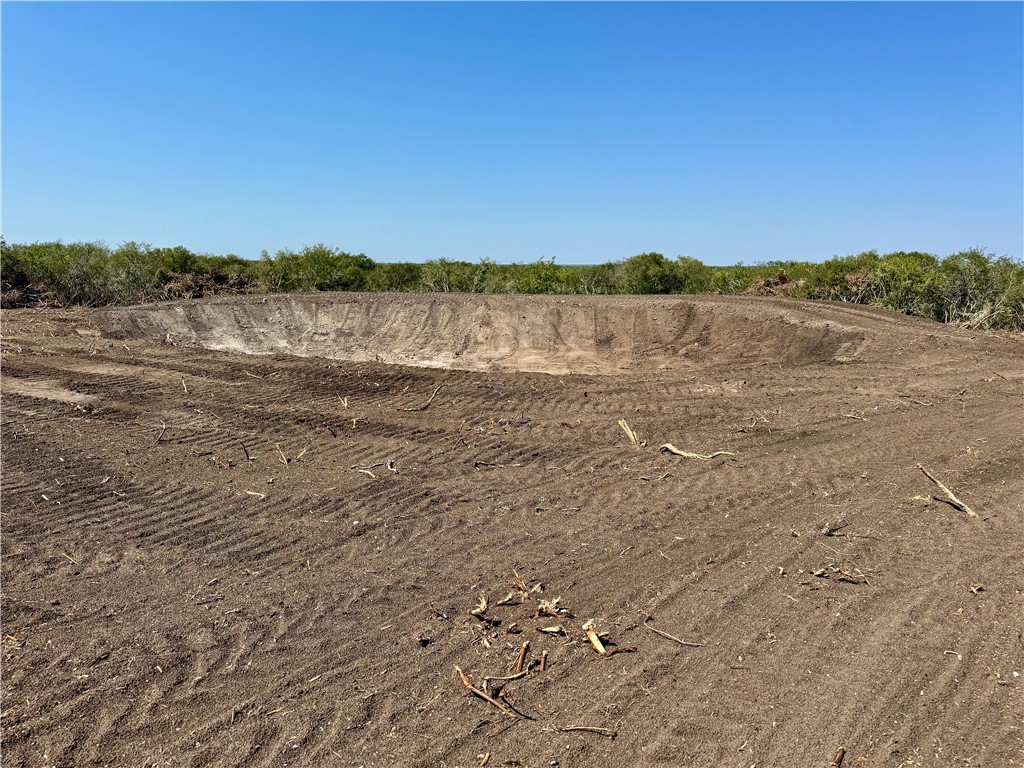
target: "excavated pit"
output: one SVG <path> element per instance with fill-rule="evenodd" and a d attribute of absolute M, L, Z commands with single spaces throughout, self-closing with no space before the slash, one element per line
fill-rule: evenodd
<path fill-rule="evenodd" d="M 763 361 L 793 365 L 851 361 L 861 354 L 870 326 L 891 321 L 889 317 L 861 309 L 856 312 L 793 301 L 750 297 L 575 297 L 422 294 L 315 293 L 205 299 L 105 310 L 95 318 L 104 334 L 123 339 L 150 338 L 177 345 L 261 355 L 285 355 L 469 370 L 498 370 L 552 373 L 611 373 L 642 369 Z"/>

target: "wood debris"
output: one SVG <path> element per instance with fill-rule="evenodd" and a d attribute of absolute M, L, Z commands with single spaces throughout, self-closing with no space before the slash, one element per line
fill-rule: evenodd
<path fill-rule="evenodd" d="M 643 622 L 644 627 L 658 635 L 686 647 L 705 647 L 705 644 L 701 643 L 691 642 L 682 640 L 664 631 L 657 629 L 649 624 L 654 618 L 650 616 L 646 616 Z"/>
<path fill-rule="evenodd" d="M 477 606 L 469 611 L 469 614 L 482 619 L 488 608 L 488 602 L 486 594 L 481 591 L 480 594 L 480 600 Z"/>
<path fill-rule="evenodd" d="M 606 657 L 610 657 L 618 653 L 629 653 L 638 651 L 638 647 L 634 646 L 629 646 L 623 647 L 617 646 L 607 647 L 605 654 Z"/>
<path fill-rule="evenodd" d="M 619 419 L 618 424 L 625 433 L 633 446 L 638 446 L 640 442 L 637 435 L 624 419 Z"/>
<path fill-rule="evenodd" d="M 812 575 L 818 578 L 834 578 L 838 581 L 853 584 L 862 584 L 871 586 L 868 576 L 859 569 L 848 570 L 831 564 L 824 567 L 813 570 Z"/>
<path fill-rule="evenodd" d="M 597 653 L 602 655 L 606 655 L 606 649 L 599 636 L 594 628 L 594 620 L 592 619 L 586 622 L 582 627 L 583 630 L 591 644 Z"/>
<path fill-rule="evenodd" d="M 159 444 L 163 436 L 167 429 L 167 425 L 161 421 L 161 430 L 154 441 L 153 446 L 154 447 Z"/>
<path fill-rule="evenodd" d="M 513 718 L 526 717 L 515 710 L 505 702 L 500 701 L 474 686 L 471 680 L 457 664 L 455 669 L 459 676 L 462 683 L 469 693 L 493 705 L 506 716 Z"/>
<path fill-rule="evenodd" d="M 549 600 L 540 600 L 534 615 L 534 620 L 543 616 L 554 617 L 561 617 L 559 616 L 571 617 L 572 615 L 569 611 L 559 606 L 561 598 L 556 597 Z"/>
<path fill-rule="evenodd" d="M 442 386 L 439 384 L 434 390 L 430 397 L 424 405 L 411 408 L 401 408 L 397 410 L 405 412 L 412 412 L 425 411 L 433 401 Z"/>
<path fill-rule="evenodd" d="M 495 603 L 495 606 L 513 606 L 522 604 L 522 597 L 524 593 L 520 591 L 512 591 L 500 600 Z"/>
<path fill-rule="evenodd" d="M 524 594 L 531 594 L 543 592 L 543 585 L 539 582 L 532 587 L 529 586 L 517 571 L 513 571 L 512 582 L 517 589 Z"/>
<path fill-rule="evenodd" d="M 541 627 L 537 628 L 537 631 L 544 633 L 549 634 L 563 635 L 568 636 L 568 634 L 564 627 L 560 625 L 551 625 L 553 626 Z"/>
<path fill-rule="evenodd" d="M 518 674 L 522 673 L 530 643 L 526 640 L 521 646 L 515 667 L 514 674 L 518 675 Z"/>
<path fill-rule="evenodd" d="M 735 452 L 720 450 L 710 454 L 704 454 L 686 451 L 679 449 L 670 443 L 665 443 L 658 448 L 662 452 L 666 452 L 681 456 L 685 458 L 691 458 L 706 461 L 722 455 L 729 456 L 734 456 Z"/>
<path fill-rule="evenodd" d="M 977 517 L 979 516 L 965 504 L 956 497 L 953 492 L 919 463 L 917 466 L 933 483 L 945 493 L 946 497 L 932 496 L 935 500 L 944 502 L 949 504 L 955 508 L 966 513 L 971 517 Z"/>

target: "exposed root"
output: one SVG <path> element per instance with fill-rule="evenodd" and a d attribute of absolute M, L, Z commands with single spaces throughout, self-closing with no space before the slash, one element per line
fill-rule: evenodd
<path fill-rule="evenodd" d="M 680 450 L 670 443 L 661 444 L 659 451 L 663 452 L 667 452 L 687 458 L 702 460 L 706 461 L 722 455 L 734 457 L 735 453 L 723 450 L 716 451 L 710 454 L 704 454 Z"/>
<path fill-rule="evenodd" d="M 651 616 L 646 616 L 643 622 L 644 626 L 651 631 L 660 636 L 675 642 L 683 646 L 690 647 L 706 647 L 705 644 L 685 641 L 678 638 L 666 632 L 655 628 L 648 623 L 653 620 Z"/>
<path fill-rule="evenodd" d="M 400 408 L 399 411 L 410 412 L 425 411 L 430 405 L 443 385 L 438 385 L 434 390 L 427 402 L 424 405 L 412 408 Z"/>

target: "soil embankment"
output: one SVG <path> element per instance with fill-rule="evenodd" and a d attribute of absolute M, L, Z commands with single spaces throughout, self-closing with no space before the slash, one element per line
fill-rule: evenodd
<path fill-rule="evenodd" d="M 395 294 L 290 294 L 273 296 L 173 302 L 97 312 L 96 320 L 106 333 L 123 338 L 163 339 L 169 343 L 261 355 L 280 354 L 470 370 L 505 370 L 554 373 L 610 373 L 662 365 L 701 365 L 713 362 L 770 360 L 784 365 L 849 360 L 857 354 L 867 333 L 892 322 L 891 316 L 859 308 L 837 308 L 786 300 L 771 302 L 745 297 L 546 297 L 475 295 Z"/>

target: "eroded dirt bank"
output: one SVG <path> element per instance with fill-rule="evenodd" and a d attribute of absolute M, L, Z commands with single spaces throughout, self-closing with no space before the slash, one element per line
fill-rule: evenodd
<path fill-rule="evenodd" d="M 163 339 L 167 343 L 260 355 L 282 354 L 472 370 L 508 370 L 556 373 L 606 373 L 667 365 L 701 365 L 713 362 L 768 360 L 786 365 L 849 360 L 858 354 L 867 335 L 892 323 L 892 317 L 861 308 L 831 307 L 793 301 L 766 302 L 746 297 L 555 297 L 412 294 L 327 294 L 323 293 L 174 302 L 96 312 L 95 319 L 104 332 L 123 338 Z"/>
<path fill-rule="evenodd" d="M 3 311 L 2 320 L 3 763 L 12 766 L 478 766 L 645 766 L 828 767 L 843 748 L 843 767 L 1024 765 L 1024 519 L 1021 340 L 968 333 L 883 312 L 762 299 L 578 299 L 319 296 L 170 304 L 113 311 Z M 947 485 L 978 517 L 943 502 L 919 463 Z M 618 653 L 598 655 L 582 628 L 589 619 Z M 499 707 L 467 694 L 455 666 L 495 697 Z M 694 453 L 730 452 L 705 461 L 658 452 L 664 442 Z M 643 445 L 631 446 L 618 420 L 634 429 Z M 513 677 L 525 642 L 524 677 Z M 451 369 L 382 364 L 394 360 Z"/>

